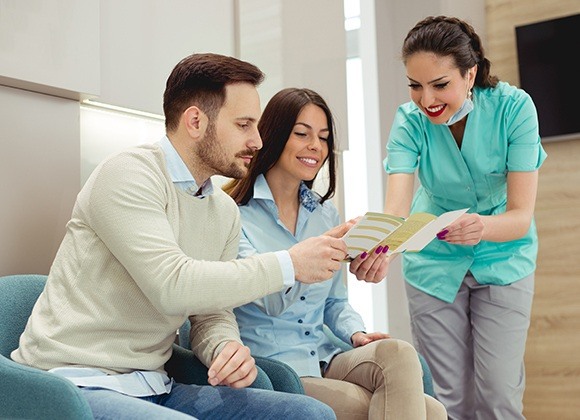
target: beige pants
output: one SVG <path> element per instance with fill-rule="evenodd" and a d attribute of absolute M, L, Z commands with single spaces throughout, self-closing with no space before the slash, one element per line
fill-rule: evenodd
<path fill-rule="evenodd" d="M 446 411 L 442 404 L 423 393 L 421 366 L 416 351 L 409 343 L 394 339 L 384 339 L 342 353 L 334 357 L 324 374 L 324 378 L 305 377 L 301 378 L 306 394 L 328 404 L 336 413 L 338 420 L 381 419 L 414 420 L 430 419 L 443 420 L 447 419 Z"/>

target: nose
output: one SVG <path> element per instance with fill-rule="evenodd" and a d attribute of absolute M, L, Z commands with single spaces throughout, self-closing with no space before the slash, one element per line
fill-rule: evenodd
<path fill-rule="evenodd" d="M 309 149 L 317 151 L 317 150 L 321 150 L 322 146 L 322 142 L 318 136 L 314 135 L 310 142 L 308 146 Z"/>
<path fill-rule="evenodd" d="M 260 134 L 256 126 L 254 126 L 254 129 L 250 136 L 250 138 L 247 143 L 248 148 L 252 150 L 258 150 L 262 148 L 263 144 Z"/>
<path fill-rule="evenodd" d="M 428 107 L 432 105 L 434 100 L 434 96 L 432 91 L 428 88 L 424 88 L 421 93 L 421 95 L 420 102 L 423 107 Z"/>

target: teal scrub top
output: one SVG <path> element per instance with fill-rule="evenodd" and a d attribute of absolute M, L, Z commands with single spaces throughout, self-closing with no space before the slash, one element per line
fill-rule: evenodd
<path fill-rule="evenodd" d="M 387 173 L 413 173 L 417 170 L 421 184 L 414 196 L 410 213 L 427 212 L 438 215 L 448 211 L 469 207 L 469 212 L 487 215 L 505 213 L 507 201 L 507 171 L 536 171 L 547 156 L 540 143 L 536 107 L 527 92 L 500 81 L 495 88 L 473 88 L 474 109 L 468 114 L 462 145 L 460 150 L 447 125 L 431 123 L 413 102 L 405 103 L 398 108 L 389 137 L 384 165 Z M 435 239 L 419 253 L 405 253 L 403 261 L 403 273 L 407 281 L 416 288 L 449 303 L 453 302 L 465 275 L 469 270 L 480 284 L 507 285 L 528 276 L 535 270 L 538 245 L 535 224 L 533 220 L 529 230 L 522 238 L 507 242 L 482 241 L 474 246 L 449 244 Z"/>

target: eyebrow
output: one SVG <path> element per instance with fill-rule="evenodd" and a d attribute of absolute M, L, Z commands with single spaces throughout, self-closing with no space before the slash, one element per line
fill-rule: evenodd
<path fill-rule="evenodd" d="M 448 76 L 442 76 L 438 78 L 427 82 L 427 84 L 432 84 L 436 83 L 440 81 L 446 77 Z M 410 82 L 415 82 L 413 83 L 421 84 L 410 77 L 408 76 L 407 76 Z"/>
<path fill-rule="evenodd" d="M 312 130 L 312 127 L 309 125 L 305 123 L 301 122 L 297 122 L 296 121 L 295 126 L 297 125 L 301 125 L 307 128 Z M 320 131 L 329 131 L 329 129 L 327 128 L 323 128 L 325 129 L 321 129 Z"/>
<path fill-rule="evenodd" d="M 239 121 L 245 121 L 256 122 L 257 120 L 257 118 L 248 116 L 243 116 L 241 117 L 236 117 L 235 119 Z"/>

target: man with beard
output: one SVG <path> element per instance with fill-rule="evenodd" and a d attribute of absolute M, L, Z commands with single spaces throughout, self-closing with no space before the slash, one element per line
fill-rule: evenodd
<path fill-rule="evenodd" d="M 344 241 L 328 235 L 308 239 L 285 251 L 268 253 L 237 261 L 240 220 L 238 208 L 232 199 L 213 185 L 210 177 L 217 174 L 234 178 L 243 177 L 256 151 L 263 146 L 256 126 L 261 112 L 256 86 L 264 79 L 261 70 L 246 62 L 215 54 L 193 54 L 178 63 L 167 80 L 164 101 L 166 136 L 158 143 L 129 149 L 105 160 L 94 171 L 79 194 L 63 240 L 49 274 L 46 287 L 37 302 L 17 349 L 10 355 L 17 362 L 63 375 L 81 388 L 96 418 L 240 418 L 334 418 L 333 412 L 327 406 L 309 397 L 248 388 L 258 374 L 248 348 L 242 344 L 231 308 L 293 286 L 295 281 L 311 283 L 329 279 L 347 253 Z M 189 316 L 191 323 L 192 350 L 209 367 L 208 386 L 178 384 L 168 377 L 163 367 L 171 355 L 177 330 Z M 358 262 L 358 266 L 379 266 L 382 258 L 377 256 Z M 332 234 L 340 238 L 344 229 L 337 228 Z"/>

